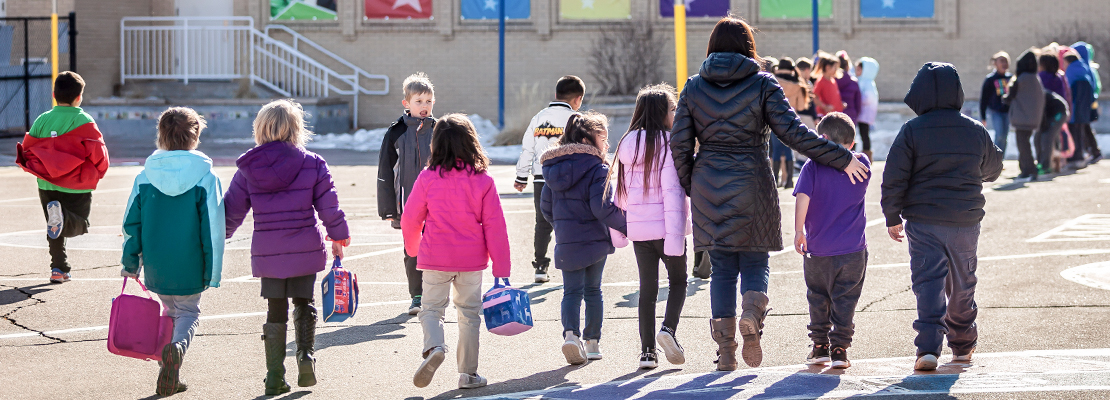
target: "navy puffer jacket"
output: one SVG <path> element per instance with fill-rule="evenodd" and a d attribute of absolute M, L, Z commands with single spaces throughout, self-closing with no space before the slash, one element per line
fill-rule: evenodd
<path fill-rule="evenodd" d="M 546 180 L 541 196 L 541 209 L 543 216 L 554 226 L 556 242 L 554 253 L 554 266 L 560 270 L 573 271 L 588 267 L 615 251 L 610 234 L 609 227 L 626 235 L 626 220 L 623 210 L 615 206 L 605 186 L 609 169 L 600 150 L 594 146 L 583 144 L 567 144 L 549 149 L 541 157 L 543 174 Z"/>

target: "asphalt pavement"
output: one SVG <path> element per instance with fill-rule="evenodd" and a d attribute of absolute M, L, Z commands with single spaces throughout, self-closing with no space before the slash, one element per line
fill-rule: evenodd
<path fill-rule="evenodd" d="M 764 333 L 763 367 L 726 373 L 714 372 L 715 345 L 709 336 L 709 281 L 691 278 L 685 294 L 660 293 L 660 304 L 670 295 L 688 296 L 676 337 L 686 349 L 686 363 L 639 371 L 637 322 L 638 276 L 631 248 L 619 249 L 607 262 L 604 280 L 605 316 L 601 345 L 605 358 L 580 366 L 567 366 L 559 350 L 561 279 L 557 272 L 547 284 L 532 284 L 532 232 L 535 218 L 531 194 L 512 190 L 513 168 L 493 167 L 508 222 L 513 264 L 512 283 L 531 292 L 535 328 L 512 338 L 482 332 L 479 373 L 489 379 L 489 387 L 459 391 L 452 349 L 429 388 L 416 389 L 410 381 L 420 361 L 422 333 L 417 319 L 406 314 L 408 299 L 401 257 L 401 235 L 377 217 L 374 166 L 334 166 L 333 173 L 355 242 L 343 264 L 358 275 L 362 291 L 358 316 L 342 323 L 320 323 L 317 336 L 318 386 L 295 389 L 281 398 L 447 399 L 465 397 L 497 399 L 772 399 L 879 397 L 987 399 L 1110 398 L 1110 281 L 1110 209 L 1110 161 L 1034 184 L 1011 184 L 1017 164 L 1007 160 L 1004 178 L 986 189 L 987 211 L 980 238 L 978 271 L 979 347 L 971 364 L 951 363 L 947 353 L 936 373 L 913 372 L 915 300 L 910 287 L 907 247 L 886 237 L 879 206 L 882 163 L 877 163 L 867 196 L 869 269 L 856 316 L 856 336 L 849 353 L 854 366 L 842 371 L 803 366 L 809 343 L 806 333 L 808 318 L 800 255 L 787 251 L 771 255 L 770 313 Z M 50 285 L 43 218 L 32 177 L 15 167 L 0 168 L 0 399 L 113 398 L 147 398 L 154 395 L 157 364 L 109 354 L 105 343 L 111 298 L 120 294 L 120 224 L 132 181 L 141 166 L 114 166 L 94 194 L 90 234 L 69 241 L 75 280 L 61 285 Z M 180 370 L 190 389 L 173 398 L 261 398 L 265 371 L 261 333 L 266 308 L 257 279 L 250 277 L 250 221 L 227 244 L 222 287 L 204 292 L 201 326 Z M 780 190 L 785 244 L 792 239 L 793 196 Z M 447 310 L 447 343 L 457 339 L 455 313 Z M 216 171 L 227 187 L 235 167 L 218 167 Z M 487 272 L 485 287 L 493 285 Z"/>

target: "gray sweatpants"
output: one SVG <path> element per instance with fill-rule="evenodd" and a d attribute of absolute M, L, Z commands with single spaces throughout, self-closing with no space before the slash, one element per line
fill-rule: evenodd
<path fill-rule="evenodd" d="M 975 274 L 977 263 L 977 243 L 980 231 L 980 225 L 965 227 L 953 227 L 906 222 L 905 230 L 909 245 L 912 288 L 917 300 L 918 317 L 912 327 L 918 332 L 915 342 L 918 356 L 928 353 L 940 356 L 945 336 L 954 355 L 965 355 L 975 348 L 977 341 L 977 329 L 975 321 L 978 312 L 974 297 L 977 280 Z"/>
<path fill-rule="evenodd" d="M 199 302 L 202 294 L 198 294 L 181 296 L 173 295 L 158 295 L 164 307 L 164 314 L 172 318 L 174 323 L 173 336 L 171 343 L 176 343 L 181 344 L 184 350 L 187 350 L 194 336 L 196 329 L 199 324 Z"/>
<path fill-rule="evenodd" d="M 854 331 L 854 312 L 861 294 L 865 276 L 868 254 L 866 249 L 853 253 L 834 256 L 808 256 L 803 259 L 803 270 L 807 291 L 811 321 L 807 327 L 810 331 L 809 337 L 816 344 L 829 344 L 833 347 L 850 348 Z"/>

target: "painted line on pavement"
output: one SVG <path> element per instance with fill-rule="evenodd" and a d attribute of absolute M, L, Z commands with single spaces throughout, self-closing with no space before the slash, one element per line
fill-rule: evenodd
<path fill-rule="evenodd" d="M 98 326 L 66 329 L 42 332 L 46 335 L 55 336 L 65 334 L 94 331 L 107 330 L 109 326 L 106 325 L 102 326 Z M 267 312 L 251 312 L 247 313 L 241 313 L 214 315 L 208 315 L 199 317 L 200 320 L 226 319 L 263 316 L 267 315 Z M 360 303 L 359 307 L 370 307 L 386 305 L 405 304 L 409 304 L 411 300 L 401 300 L 397 301 L 391 301 L 368 303 Z M 24 333 L 0 335 L 0 340 L 5 339 L 9 339 L 41 336 L 36 332 L 27 332 Z"/>
<path fill-rule="evenodd" d="M 1079 250 L 1068 250 L 1053 252 L 996 256 L 978 257 L 978 261 L 994 261 L 1033 258 L 1063 256 L 1081 256 L 1110 254 L 1110 249 L 1083 249 Z M 905 267 L 909 267 L 910 263 L 894 263 L 890 264 L 867 265 L 867 269 Z M 770 274 L 788 274 L 801 273 L 801 270 L 793 271 L 774 271 Z"/>
<path fill-rule="evenodd" d="M 1063 271 L 1059 274 L 1064 278 L 1073 282 L 1099 289 L 1110 290 L 1110 262 L 1098 262 L 1074 267 Z"/>

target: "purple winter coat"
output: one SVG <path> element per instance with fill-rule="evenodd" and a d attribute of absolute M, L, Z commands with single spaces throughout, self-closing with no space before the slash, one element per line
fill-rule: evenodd
<path fill-rule="evenodd" d="M 344 213 L 339 207 L 337 193 L 326 162 L 319 155 L 285 142 L 271 142 L 252 149 L 240 156 L 236 163 L 238 168 L 224 197 L 226 216 L 226 237 L 230 238 L 243 221 L 248 211 L 254 208 L 254 229 L 251 248 L 253 276 L 281 279 L 315 274 L 325 269 L 327 258 L 324 235 L 316 218 L 318 214 L 329 237 L 336 240 L 348 239 L 349 235 Z"/>
<path fill-rule="evenodd" d="M 836 79 L 837 84 L 842 101 L 846 104 L 843 112 L 849 116 L 854 123 L 858 120 L 862 104 L 862 97 L 859 85 L 856 77 L 846 71 L 843 77 Z"/>

